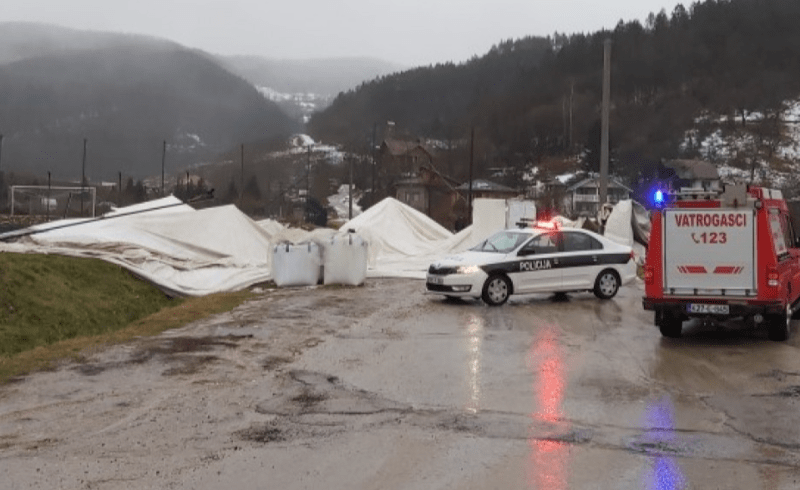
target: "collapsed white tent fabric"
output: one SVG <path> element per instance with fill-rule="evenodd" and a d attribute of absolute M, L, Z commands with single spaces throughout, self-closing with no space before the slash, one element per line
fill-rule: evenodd
<path fill-rule="evenodd" d="M 366 239 L 369 245 L 369 264 L 368 277 L 422 277 L 430 264 L 430 257 L 441 255 L 444 242 L 452 237 L 452 233 L 422 213 L 392 198 L 387 198 L 368 209 L 357 217 L 347 222 L 339 228 L 343 231 L 353 230 Z"/>
<path fill-rule="evenodd" d="M 318 229 L 311 232 L 287 227 L 273 220 L 253 221 L 232 205 L 200 210 L 195 210 L 173 197 L 116 210 L 100 219 L 64 220 L 45 224 L 26 230 L 37 232 L 14 243 L 0 243 L 0 252 L 54 253 L 73 256 L 99 258 L 122 266 L 173 294 L 196 296 L 219 292 L 240 290 L 254 284 L 272 279 L 272 251 L 276 244 L 312 242 L 322 245 L 338 233 L 334 229 Z M 424 278 L 428 266 L 441 257 L 471 248 L 492 233 L 505 227 L 505 202 L 501 200 L 475 200 L 473 225 L 454 235 L 424 214 L 392 198 L 387 198 L 341 226 L 339 233 L 353 230 L 368 243 L 368 277 L 397 277 Z M 606 234 L 616 241 L 632 244 L 629 202 L 627 213 L 625 203 L 609 219 Z"/>
<path fill-rule="evenodd" d="M 646 253 L 645 247 L 635 240 L 635 231 L 634 227 L 638 225 L 644 227 L 643 218 L 635 212 L 634 203 L 630 198 L 619 202 L 615 205 L 605 225 L 604 236 L 618 243 L 632 247 L 634 251 L 635 258 L 638 264 L 643 264 Z"/>
<path fill-rule="evenodd" d="M 98 258 L 117 264 L 150 281 L 168 293 L 180 295 L 199 296 L 216 292 L 234 291 L 271 278 L 268 257 L 270 237 L 263 229 L 232 205 L 206 209 L 197 211 L 171 197 L 128 208 L 121 208 L 101 219 L 50 222 L 30 230 L 37 232 L 14 244 L 0 244 L 0 251 L 46 253 Z"/>

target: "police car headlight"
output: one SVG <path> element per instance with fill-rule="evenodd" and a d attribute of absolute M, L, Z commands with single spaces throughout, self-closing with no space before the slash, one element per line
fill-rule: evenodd
<path fill-rule="evenodd" d="M 475 265 L 471 265 L 469 266 L 459 266 L 456 271 L 459 274 L 472 274 L 477 272 L 481 269 L 477 266 Z"/>

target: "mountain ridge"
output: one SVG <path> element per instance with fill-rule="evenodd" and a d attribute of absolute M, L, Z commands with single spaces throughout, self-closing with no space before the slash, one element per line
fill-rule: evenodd
<path fill-rule="evenodd" d="M 212 55 L 168 41 L 145 36 L 94 32 L 27 24 L 0 24 L 0 42 L 7 39 L 0 67 L 0 134 L 4 134 L 2 156 L 3 171 L 14 170 L 41 175 L 49 171 L 62 178 L 79 176 L 83 139 L 88 140 L 87 178 L 114 180 L 119 172 L 137 178 L 160 173 L 165 140 L 167 144 L 165 164 L 170 171 L 202 161 L 245 141 L 286 137 L 301 127 L 272 102 L 267 100 L 248 82 L 220 66 Z M 33 32 L 26 42 L 22 33 L 27 26 Z"/>

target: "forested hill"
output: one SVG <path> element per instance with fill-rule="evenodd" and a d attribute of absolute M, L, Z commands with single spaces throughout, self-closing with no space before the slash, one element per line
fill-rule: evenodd
<path fill-rule="evenodd" d="M 139 178 L 160 173 L 164 140 L 167 144 L 167 171 L 196 162 L 243 142 L 287 135 L 298 128 L 275 104 L 264 99 L 251 84 L 225 70 L 207 54 L 164 41 L 151 38 L 103 33 L 84 33 L 46 26 L 19 24 L 0 24 L 0 39 L 4 40 L 0 70 L 0 132 L 3 136 L 2 170 L 46 176 L 48 170 L 57 178 L 80 179 L 84 137 L 87 141 L 86 174 L 92 180 L 116 180 L 118 173 Z"/>
<path fill-rule="evenodd" d="M 679 5 L 671 12 L 652 13 L 645 23 L 622 21 L 611 31 L 506 41 L 494 47 L 488 54 L 460 65 L 436 65 L 381 78 L 338 97 L 330 108 L 311 119 L 310 132 L 316 138 L 363 147 L 374 124 L 393 120 L 396 128 L 415 136 L 443 139 L 465 139 L 473 126 L 489 166 L 522 166 L 551 155 L 582 155 L 589 168 L 597 163 L 604 40 L 612 40 L 612 154 L 615 173 L 632 176 L 647 163 L 693 151 L 679 146 L 699 115 L 716 114 L 742 117 L 755 111 L 766 115 L 778 113 L 785 101 L 800 95 L 800 8 L 798 0 L 708 0 L 686 7 Z"/>

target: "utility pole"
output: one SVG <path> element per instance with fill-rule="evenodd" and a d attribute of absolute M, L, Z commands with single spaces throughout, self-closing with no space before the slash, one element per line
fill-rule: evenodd
<path fill-rule="evenodd" d="M 352 221 L 353 215 L 352 203 L 353 191 L 353 157 L 349 155 L 349 176 L 348 211 L 348 219 Z"/>
<path fill-rule="evenodd" d="M 371 201 L 371 205 L 375 205 L 377 196 L 376 191 L 376 166 L 377 164 L 375 156 L 375 144 L 377 127 L 377 123 L 373 123 L 373 127 L 371 145 L 372 167 L 372 185 L 371 192 L 372 196 Z"/>
<path fill-rule="evenodd" d="M 311 156 L 311 147 L 310 143 L 307 147 L 307 161 L 306 184 L 305 209 L 305 218 L 307 218 L 309 209 L 310 187 L 310 172 L 311 164 L 310 160 Z"/>
<path fill-rule="evenodd" d="M 599 194 L 599 207 L 598 211 L 601 211 L 607 200 L 608 177 L 609 167 L 609 127 L 611 68 L 611 51 L 612 43 L 611 39 L 606 39 L 604 43 L 604 59 L 603 80 L 602 103 L 601 138 L 601 154 L 600 171 Z"/>
<path fill-rule="evenodd" d="M 240 175 L 240 185 L 239 196 L 240 204 L 243 195 L 244 183 L 243 185 L 244 175 L 244 144 L 241 144 L 241 151 L 240 160 L 241 164 Z"/>
<path fill-rule="evenodd" d="M 117 205 L 122 208 L 122 175 L 120 170 L 118 173 L 118 194 L 117 201 L 118 199 Z"/>
<path fill-rule="evenodd" d="M 165 166 L 166 146 L 166 142 L 164 139 L 163 143 L 162 152 L 162 163 L 161 168 L 162 166 L 161 181 L 161 197 L 164 197 L 165 189 L 164 177 L 165 175 Z"/>
<path fill-rule="evenodd" d="M 80 216 L 83 217 L 84 211 L 84 194 L 85 190 L 84 188 L 86 180 L 85 175 L 85 169 L 87 150 L 87 140 L 85 137 L 83 140 L 83 148 L 82 167 L 81 190 L 81 209 Z"/>
<path fill-rule="evenodd" d="M 470 148 L 469 173 L 469 179 L 468 202 L 468 214 L 467 219 L 469 223 L 472 223 L 472 217 L 473 213 L 472 209 L 473 193 L 473 173 L 474 151 L 474 125 L 471 129 Z"/>
<path fill-rule="evenodd" d="M 51 190 L 51 173 L 52 172 L 48 171 L 48 187 L 46 205 L 46 222 L 50 220 L 49 216 L 50 212 L 50 206 L 51 200 L 50 202 Z"/>
<path fill-rule="evenodd" d="M 573 119 L 574 97 L 574 78 L 571 81 L 570 95 L 569 102 L 569 132 L 568 136 L 569 148 L 572 149 L 573 145 Z"/>

